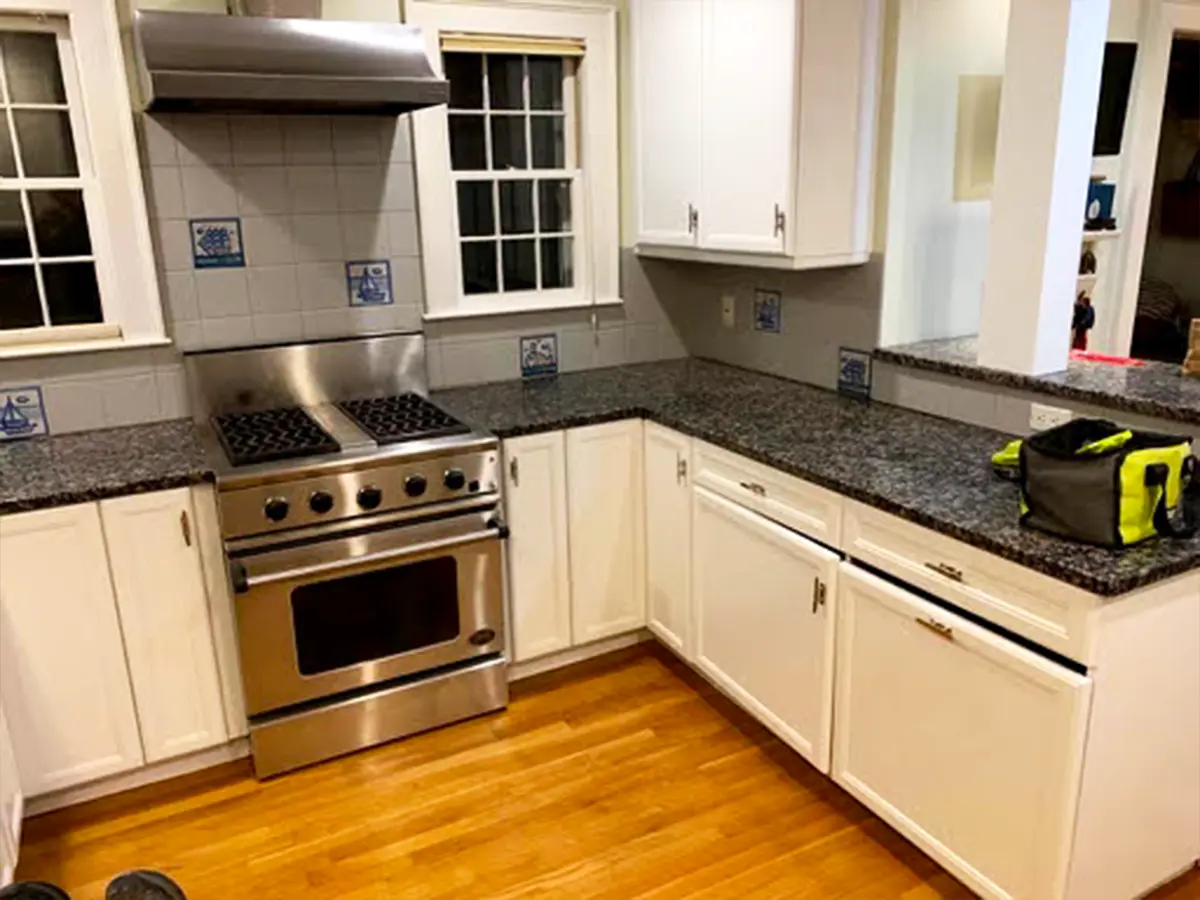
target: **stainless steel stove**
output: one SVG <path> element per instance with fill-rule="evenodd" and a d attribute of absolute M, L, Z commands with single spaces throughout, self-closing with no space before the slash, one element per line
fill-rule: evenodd
<path fill-rule="evenodd" d="M 186 361 L 196 418 L 216 471 L 221 524 L 234 595 L 243 681 L 256 771 L 262 777 L 505 706 L 507 697 L 501 569 L 505 527 L 499 518 L 500 482 L 498 441 L 456 420 L 426 399 L 422 335 L 391 336 L 192 354 Z"/>

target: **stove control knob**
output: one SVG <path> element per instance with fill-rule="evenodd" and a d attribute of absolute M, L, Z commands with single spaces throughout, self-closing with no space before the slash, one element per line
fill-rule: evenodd
<path fill-rule="evenodd" d="M 380 506 L 383 495 L 381 489 L 372 485 L 368 485 L 360 489 L 357 494 L 357 502 L 361 509 L 368 510 L 373 510 Z"/>
<path fill-rule="evenodd" d="M 455 468 L 446 471 L 444 477 L 444 484 L 447 489 L 452 490 L 460 490 L 466 485 L 466 480 L 464 472 L 460 469 Z"/>
<path fill-rule="evenodd" d="M 427 486 L 427 481 L 425 477 L 421 475 L 411 475 L 406 478 L 404 484 L 405 493 L 410 497 L 419 497 L 425 493 Z"/>
<path fill-rule="evenodd" d="M 316 491 L 309 497 L 309 507 L 314 513 L 323 514 L 330 512 L 333 508 L 334 504 L 334 499 L 332 495 L 325 491 Z"/>
<path fill-rule="evenodd" d="M 264 514 L 270 520 L 277 523 L 282 521 L 287 517 L 289 510 L 289 504 L 287 500 L 277 496 L 266 501 L 264 508 Z"/>

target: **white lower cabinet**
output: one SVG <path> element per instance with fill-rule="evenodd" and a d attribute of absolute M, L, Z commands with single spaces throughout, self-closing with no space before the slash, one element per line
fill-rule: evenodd
<path fill-rule="evenodd" d="M 23 793 L 5 717 L 0 706 L 0 889 L 10 883 L 17 864 L 23 811 Z"/>
<path fill-rule="evenodd" d="M 226 742 L 227 735 L 195 517 L 187 487 L 103 501 L 100 506 L 146 761 L 155 762 Z"/>
<path fill-rule="evenodd" d="M 739 505 L 698 486 L 694 488 L 693 596 L 697 633 L 695 662 L 705 674 L 821 771 L 829 771 L 835 610 L 839 555 Z"/>
<path fill-rule="evenodd" d="M 139 767 L 144 759 L 99 512 L 94 503 L 0 517 L 0 695 L 24 792 L 32 796 Z"/>
<path fill-rule="evenodd" d="M 840 583 L 835 745 L 832 775 L 838 783 L 986 899 L 1054 900 L 1063 896 L 1071 847 L 1091 687 L 1090 680 L 850 564 L 843 564 Z"/>
<path fill-rule="evenodd" d="M 691 566 L 691 440 L 685 436 L 647 421 L 645 425 L 645 492 L 647 599 L 647 627 L 666 645 L 687 658 L 692 657 L 690 584 Z"/>

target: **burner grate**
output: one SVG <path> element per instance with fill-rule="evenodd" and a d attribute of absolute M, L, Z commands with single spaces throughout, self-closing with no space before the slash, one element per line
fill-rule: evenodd
<path fill-rule="evenodd" d="M 340 450 L 340 445 L 301 408 L 284 408 L 263 411 L 214 417 L 212 422 L 232 465 L 237 466 L 336 452 Z"/>
<path fill-rule="evenodd" d="M 382 444 L 468 433 L 470 429 L 418 394 L 408 393 L 401 395 L 343 401 L 336 405 L 376 442 Z"/>

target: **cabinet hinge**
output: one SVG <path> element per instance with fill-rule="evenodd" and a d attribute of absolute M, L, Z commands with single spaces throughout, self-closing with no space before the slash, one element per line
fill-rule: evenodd
<path fill-rule="evenodd" d="M 692 234 L 698 233 L 698 220 L 699 214 L 698 210 L 690 202 L 688 205 L 688 231 Z"/>
<path fill-rule="evenodd" d="M 682 458 L 677 458 L 677 483 L 681 484 L 686 482 L 687 476 L 688 465 L 686 460 Z"/>
<path fill-rule="evenodd" d="M 180 516 L 180 524 L 183 538 L 187 547 L 191 547 L 192 543 L 190 522 L 187 510 L 183 510 Z"/>
<path fill-rule="evenodd" d="M 517 458 L 513 457 L 510 461 L 509 467 L 510 477 L 514 487 L 519 486 L 519 467 Z"/>
<path fill-rule="evenodd" d="M 819 608 L 826 604 L 827 594 L 827 587 L 819 578 L 815 578 L 813 586 L 813 595 L 812 612 L 816 614 Z"/>
<path fill-rule="evenodd" d="M 785 230 L 786 224 L 786 214 L 777 203 L 774 212 L 774 236 L 782 236 Z"/>

